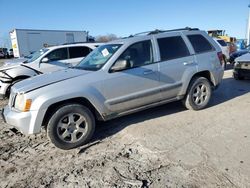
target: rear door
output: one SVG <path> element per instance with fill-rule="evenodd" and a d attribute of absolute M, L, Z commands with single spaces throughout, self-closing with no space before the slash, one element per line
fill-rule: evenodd
<path fill-rule="evenodd" d="M 196 63 L 194 58 L 186 44 L 185 40 L 180 33 L 169 33 L 165 35 L 156 36 L 155 39 L 158 44 L 159 60 L 160 80 L 160 84 L 161 92 L 163 100 L 168 99 L 174 98 L 179 95 L 180 92 L 183 85 L 187 80 L 187 76 L 191 73 L 196 72 Z"/>
<path fill-rule="evenodd" d="M 207 39 L 205 35 L 201 33 L 193 33 L 191 32 L 187 34 L 187 37 L 191 44 L 195 53 L 195 57 L 197 62 L 198 62 L 198 71 L 210 70 L 214 70 L 222 68 L 221 67 L 218 59 L 218 55 L 216 50 L 213 44 L 219 47 L 216 43 L 211 37 L 210 39 L 212 40 Z"/>
<path fill-rule="evenodd" d="M 69 47 L 69 59 L 68 63 L 69 63 L 74 66 L 75 65 L 76 65 L 92 51 L 92 49 L 91 48 L 84 46 L 76 46 L 72 47 Z"/>

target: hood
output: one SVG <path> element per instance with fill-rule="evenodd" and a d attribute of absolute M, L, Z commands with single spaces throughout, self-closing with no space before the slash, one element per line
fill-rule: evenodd
<path fill-rule="evenodd" d="M 248 53 L 246 54 L 241 56 L 235 59 L 237 60 L 234 61 L 242 61 L 246 62 L 249 61 L 250 63 L 250 53 Z"/>
<path fill-rule="evenodd" d="M 3 65 L 3 66 L 0 67 L 0 71 L 5 70 L 6 70 L 17 67 L 23 63 L 28 59 L 25 58 L 21 58 L 17 59 L 14 59 L 10 61 L 6 61 Z"/>
<path fill-rule="evenodd" d="M 16 84 L 11 88 L 16 92 L 21 92 L 26 93 L 33 90 L 40 88 L 56 83 L 73 78 L 87 74 L 91 72 L 92 71 L 88 71 L 76 69 L 64 69 L 66 70 L 62 70 L 54 72 L 43 74 L 24 80 Z"/>
<path fill-rule="evenodd" d="M 249 52 L 248 50 L 244 49 L 245 50 L 240 50 L 232 53 L 231 56 L 240 56 Z"/>

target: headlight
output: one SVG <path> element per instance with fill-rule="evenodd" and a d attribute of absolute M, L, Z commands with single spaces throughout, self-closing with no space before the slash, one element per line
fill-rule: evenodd
<path fill-rule="evenodd" d="M 241 67 L 239 62 L 236 61 L 234 65 L 234 68 L 240 68 Z"/>
<path fill-rule="evenodd" d="M 26 96 L 23 94 L 17 94 L 15 99 L 14 108 L 20 111 L 25 112 L 29 111 L 31 106 L 32 100 L 30 99 L 26 99 Z"/>

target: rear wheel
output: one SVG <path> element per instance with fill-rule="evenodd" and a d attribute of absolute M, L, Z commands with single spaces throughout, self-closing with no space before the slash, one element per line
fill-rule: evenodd
<path fill-rule="evenodd" d="M 91 138 L 94 132 L 95 128 L 95 120 L 93 115 L 89 109 L 84 106 L 76 104 L 69 104 L 61 107 L 52 115 L 48 123 L 47 128 L 47 136 L 56 147 L 66 150 L 78 147 L 88 142 Z"/>
<path fill-rule="evenodd" d="M 206 107 L 208 104 L 210 100 L 211 96 L 211 85 L 207 78 L 201 77 L 196 77 L 194 78 L 193 78 L 189 86 L 186 96 L 183 100 L 183 103 L 187 109 L 194 110 L 200 110 Z"/>

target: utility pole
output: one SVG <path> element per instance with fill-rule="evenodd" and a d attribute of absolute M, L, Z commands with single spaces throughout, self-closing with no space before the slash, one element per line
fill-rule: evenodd
<path fill-rule="evenodd" d="M 248 6 L 248 20 L 247 33 L 247 45 L 249 45 L 250 43 L 250 3 Z"/>

